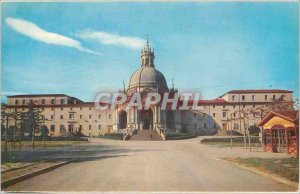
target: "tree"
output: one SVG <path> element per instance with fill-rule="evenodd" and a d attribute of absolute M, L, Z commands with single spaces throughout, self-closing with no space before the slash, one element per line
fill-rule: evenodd
<path fill-rule="evenodd" d="M 229 117 L 228 116 L 228 121 L 230 121 L 230 128 L 231 126 L 230 132 L 230 136 L 231 148 L 231 150 L 233 145 L 232 134 L 233 130 L 232 126 L 232 122 L 236 120 L 235 116 L 233 115 L 236 113 L 231 113 Z"/>
<path fill-rule="evenodd" d="M 28 127 L 28 123 L 26 118 L 27 114 L 22 112 L 20 114 L 20 125 L 18 134 L 19 140 L 19 150 L 21 151 L 22 142 L 22 138 L 24 135 L 24 129 L 30 128 Z"/>
<path fill-rule="evenodd" d="M 42 125 L 40 129 L 42 138 L 43 138 L 43 146 L 45 149 L 45 137 L 47 137 L 49 133 L 48 127 L 46 125 Z"/>
<path fill-rule="evenodd" d="M 44 119 L 41 113 L 42 112 L 35 108 L 35 106 L 34 102 L 30 102 L 28 106 L 28 111 L 23 113 L 21 122 L 24 127 L 25 125 L 25 129 L 28 130 L 29 130 L 31 138 L 32 144 L 32 148 L 36 147 L 35 146 L 34 137 L 36 133 L 41 127 L 44 121 Z"/>
<path fill-rule="evenodd" d="M 14 111 L 11 115 L 14 120 L 13 135 L 13 148 L 17 147 L 16 146 L 15 144 L 16 138 L 15 140 L 16 136 L 16 132 L 18 128 L 18 120 L 20 120 L 20 112 Z"/>
<path fill-rule="evenodd" d="M 283 95 L 277 99 L 273 99 L 272 102 L 268 103 L 268 104 L 257 107 L 253 109 L 251 109 L 251 113 L 252 113 L 254 117 L 259 118 L 261 121 L 269 112 L 274 111 L 286 111 L 295 110 L 295 107 L 298 107 L 299 101 L 297 98 L 295 101 L 287 101 L 284 99 L 284 95 Z"/>
<path fill-rule="evenodd" d="M 7 113 L 4 111 L 2 111 L 1 114 L 1 119 L 4 124 L 3 120 L 4 122 L 5 120 L 6 125 L 5 130 L 5 137 L 4 135 L 5 141 L 4 150 L 7 151 L 8 134 L 9 126 L 9 120 L 12 116 L 12 113 Z"/>
<path fill-rule="evenodd" d="M 237 113 L 238 117 L 236 119 L 241 121 L 243 124 L 243 129 L 244 129 L 243 131 L 244 145 L 246 149 L 247 147 L 246 133 L 246 129 L 248 124 L 249 115 L 250 111 L 249 109 L 240 109 L 236 111 L 233 113 Z"/>

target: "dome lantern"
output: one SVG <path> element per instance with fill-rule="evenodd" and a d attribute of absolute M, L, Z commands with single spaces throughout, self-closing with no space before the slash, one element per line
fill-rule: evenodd
<path fill-rule="evenodd" d="M 154 54 L 154 50 L 152 50 L 150 45 L 149 43 L 149 39 L 147 34 L 147 39 L 146 44 L 142 50 L 141 55 L 141 67 L 154 67 L 154 58 L 155 58 Z"/>

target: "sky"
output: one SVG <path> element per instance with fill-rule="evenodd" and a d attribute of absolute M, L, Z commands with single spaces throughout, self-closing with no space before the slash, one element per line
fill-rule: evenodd
<path fill-rule="evenodd" d="M 230 90 L 237 89 L 282 89 L 294 91 L 294 98 L 299 98 L 299 10 L 298 3 L 247 3 L 243 2 L 219 3 L 164 3 L 160 2 L 152 3 L 114 3 L 2 3 L 1 12 L 2 45 L 1 72 L 1 101 L 5 102 L 7 95 L 30 94 L 62 93 L 73 96 L 85 101 L 93 101 L 95 96 L 101 91 L 122 89 L 124 80 L 126 87 L 132 73 L 140 67 L 140 57 L 141 49 L 145 43 L 146 35 L 149 35 L 151 45 L 155 50 L 155 67 L 164 74 L 170 88 L 173 78 L 175 86 L 180 91 L 197 91 L 202 93 L 204 99 L 214 99 Z"/>

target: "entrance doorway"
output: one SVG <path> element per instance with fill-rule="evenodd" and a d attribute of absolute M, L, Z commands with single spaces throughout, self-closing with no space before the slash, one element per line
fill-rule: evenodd
<path fill-rule="evenodd" d="M 142 129 L 153 129 L 153 112 L 150 108 L 149 110 L 143 110 L 141 111 L 141 115 Z"/>
<path fill-rule="evenodd" d="M 222 129 L 224 130 L 228 130 L 228 126 L 227 123 L 222 123 Z"/>
<path fill-rule="evenodd" d="M 122 110 L 119 112 L 119 129 L 123 129 L 126 128 L 127 124 L 127 115 L 126 111 Z"/>

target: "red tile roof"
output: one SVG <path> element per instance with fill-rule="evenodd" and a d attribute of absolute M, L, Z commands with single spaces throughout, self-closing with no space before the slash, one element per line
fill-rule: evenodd
<path fill-rule="evenodd" d="M 292 120 L 296 120 L 297 115 L 297 111 L 274 111 L 275 114 L 283 116 Z"/>
<path fill-rule="evenodd" d="M 57 97 L 65 97 L 68 95 L 62 94 L 29 94 L 27 95 L 15 95 L 7 96 L 8 98 L 13 97 L 52 97 L 50 96 Z"/>
<path fill-rule="evenodd" d="M 228 103 L 226 100 L 219 98 L 211 100 L 199 100 L 199 104 L 223 104 Z"/>
<path fill-rule="evenodd" d="M 293 91 L 286 90 L 274 89 L 258 89 L 254 90 L 232 90 L 227 93 L 233 93 L 237 94 L 244 93 L 292 93 Z"/>
<path fill-rule="evenodd" d="M 294 111 L 290 110 L 292 111 L 272 111 L 267 114 L 262 120 L 259 124 L 259 126 L 261 126 L 268 122 L 272 117 L 277 116 L 292 122 L 296 122 L 294 121 L 298 120 L 298 111 Z"/>
<path fill-rule="evenodd" d="M 214 99 L 212 100 L 199 100 L 198 103 L 199 107 L 201 105 L 212 105 L 223 104 L 221 105 L 225 104 L 229 104 L 228 103 L 226 100 L 222 99 Z M 194 102 L 194 100 L 189 100 L 188 102 L 188 106 L 193 106 Z M 183 103 L 183 101 L 181 100 L 179 100 L 178 105 L 182 105 Z"/>

